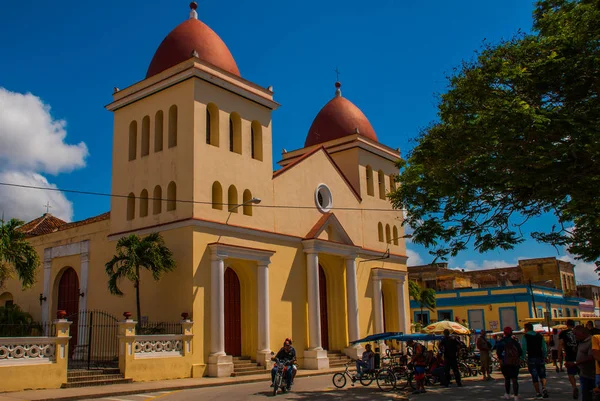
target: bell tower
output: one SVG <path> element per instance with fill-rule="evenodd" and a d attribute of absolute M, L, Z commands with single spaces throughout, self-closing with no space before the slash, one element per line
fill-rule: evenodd
<path fill-rule="evenodd" d="M 151 61 L 144 80 L 122 90 L 115 88 L 112 101 L 106 108 L 114 113 L 112 194 L 118 195 L 111 200 L 111 235 L 193 218 L 220 221 L 255 226 L 268 225 L 269 218 L 262 209 L 252 208 L 248 199 L 266 197 L 271 193 L 272 159 L 271 112 L 279 106 L 273 99 L 273 92 L 242 78 L 237 65 L 227 46 L 213 30 L 198 19 L 197 4 L 192 1 L 189 17 L 169 33 L 158 47 Z M 238 207 L 245 202 L 247 207 Z"/>

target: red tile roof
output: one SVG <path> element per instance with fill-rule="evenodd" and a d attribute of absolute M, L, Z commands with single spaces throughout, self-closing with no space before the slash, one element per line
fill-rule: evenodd
<path fill-rule="evenodd" d="M 48 234 L 55 232 L 77 227 L 109 219 L 110 217 L 110 212 L 107 212 L 100 215 L 79 221 L 68 223 L 56 217 L 49 213 L 47 213 L 19 227 L 19 230 L 23 232 L 26 237 L 31 237 Z"/>

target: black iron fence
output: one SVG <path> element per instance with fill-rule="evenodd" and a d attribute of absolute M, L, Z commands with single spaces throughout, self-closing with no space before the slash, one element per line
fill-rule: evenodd
<path fill-rule="evenodd" d="M 4 323 L 0 324 L 0 337 L 35 337 L 48 336 L 52 337 L 56 335 L 55 325 L 51 322 L 30 322 L 26 323 Z"/>
<path fill-rule="evenodd" d="M 180 322 L 142 322 L 137 325 L 136 330 L 136 335 L 150 335 L 173 334 L 182 334 L 182 327 Z"/>

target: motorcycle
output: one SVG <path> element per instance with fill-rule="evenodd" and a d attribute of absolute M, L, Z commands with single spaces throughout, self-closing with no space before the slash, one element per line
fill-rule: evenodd
<path fill-rule="evenodd" d="M 279 359 L 275 359 L 275 365 L 276 369 L 275 376 L 273 383 L 272 382 L 273 388 L 273 396 L 277 395 L 278 390 L 281 389 L 282 394 L 288 392 L 286 376 L 287 378 L 288 371 L 291 367 L 289 362 L 280 361 Z"/>

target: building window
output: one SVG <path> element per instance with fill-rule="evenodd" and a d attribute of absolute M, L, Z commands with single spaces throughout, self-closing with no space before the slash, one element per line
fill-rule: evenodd
<path fill-rule="evenodd" d="M 218 210 L 222 210 L 223 206 L 223 197 L 222 188 L 221 184 L 217 181 L 215 181 L 212 186 L 212 208 Z"/>
<path fill-rule="evenodd" d="M 206 143 L 218 147 L 219 145 L 219 110 L 217 106 L 213 103 L 207 103 L 206 122 Z"/>
<path fill-rule="evenodd" d="M 379 194 L 380 199 L 386 200 L 385 187 L 385 176 L 382 170 L 379 170 L 378 173 Z"/>
<path fill-rule="evenodd" d="M 396 226 L 394 226 L 393 229 L 393 241 L 394 245 L 398 245 L 398 239 L 399 241 L 398 234 L 398 230 Z"/>
<path fill-rule="evenodd" d="M 420 323 L 424 326 L 429 325 L 429 314 L 425 312 L 422 314 L 419 312 L 415 312 L 415 323 Z"/>
<path fill-rule="evenodd" d="M 154 128 L 155 136 L 154 140 L 155 152 L 163 151 L 163 113 L 160 109 L 155 116 L 155 121 Z"/>
<path fill-rule="evenodd" d="M 137 122 L 133 120 L 130 124 L 129 129 L 129 161 L 135 160 L 136 159 L 137 145 Z"/>
<path fill-rule="evenodd" d="M 371 196 L 374 196 L 373 174 L 373 171 L 370 165 L 366 165 L 366 178 L 367 190 L 367 194 Z"/>
<path fill-rule="evenodd" d="M 171 181 L 168 185 L 167 192 L 167 211 L 172 211 L 176 210 L 176 201 L 177 197 L 176 192 L 177 191 L 175 182 Z"/>
<path fill-rule="evenodd" d="M 242 145 L 241 124 L 241 120 L 240 115 L 234 112 L 230 116 L 230 130 L 229 134 L 230 138 L 230 151 L 235 153 L 242 154 Z"/>
<path fill-rule="evenodd" d="M 317 188 L 315 192 L 315 200 L 317 207 L 321 212 L 326 213 L 330 211 L 332 207 L 332 197 L 330 189 L 324 184 L 320 184 Z"/>
<path fill-rule="evenodd" d="M 263 147 L 262 128 L 261 124 L 257 121 L 252 121 L 251 128 L 251 158 L 261 161 L 263 160 Z"/>
<path fill-rule="evenodd" d="M 162 205 L 162 189 L 161 187 L 157 185 L 154 189 L 153 194 L 153 214 L 156 215 L 161 213 Z"/>
<path fill-rule="evenodd" d="M 238 205 L 238 195 L 236 187 L 233 185 L 231 185 L 228 190 L 228 206 L 229 212 L 233 213 L 237 213 Z"/>
<path fill-rule="evenodd" d="M 389 176 L 390 186 L 390 191 L 392 191 L 396 190 L 396 176 L 393 174 Z"/>
<path fill-rule="evenodd" d="M 566 317 L 571 317 L 571 310 L 568 308 L 566 308 Z"/>
<path fill-rule="evenodd" d="M 573 309 L 573 315 L 574 317 L 578 317 L 578 313 L 577 309 Z"/>
<path fill-rule="evenodd" d="M 557 318 L 558 316 L 558 312 L 555 308 L 553 311 L 554 318 Z"/>
<path fill-rule="evenodd" d="M 146 217 L 148 214 L 148 192 L 145 188 L 140 195 L 140 217 Z"/>
<path fill-rule="evenodd" d="M 389 224 L 386 224 L 385 230 L 386 238 L 386 242 L 387 244 L 391 244 L 391 233 Z"/>
<path fill-rule="evenodd" d="M 176 105 L 172 105 L 169 110 L 169 119 L 168 142 L 168 147 L 171 148 L 177 146 L 178 124 L 178 110 Z"/>
<path fill-rule="evenodd" d="M 378 238 L 379 242 L 384 242 L 384 239 L 383 226 L 381 222 L 379 222 L 378 225 Z"/>
<path fill-rule="evenodd" d="M 135 195 L 132 193 L 130 193 L 127 198 L 127 220 L 133 220 L 135 216 Z"/>
<path fill-rule="evenodd" d="M 438 311 L 438 320 L 441 321 L 445 321 L 445 320 L 449 321 L 453 321 L 453 315 L 452 311 Z"/>
<path fill-rule="evenodd" d="M 149 116 L 145 116 L 142 121 L 142 134 L 141 153 L 141 157 L 149 155 L 150 145 L 150 120 Z"/>
<path fill-rule="evenodd" d="M 538 312 L 537 317 L 540 318 L 544 316 L 543 313 L 543 311 L 541 307 L 539 309 L 538 307 Z"/>
<path fill-rule="evenodd" d="M 244 205 L 243 206 L 243 214 L 248 216 L 252 216 L 253 212 L 253 205 L 249 202 L 252 198 L 252 196 L 251 192 L 247 189 L 243 192 L 243 201 Z"/>

